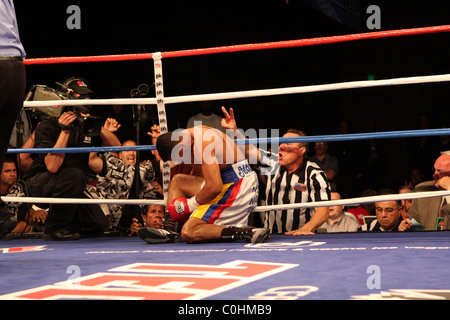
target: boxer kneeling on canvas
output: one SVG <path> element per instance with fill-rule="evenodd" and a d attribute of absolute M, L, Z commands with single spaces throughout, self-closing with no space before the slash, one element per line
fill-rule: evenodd
<path fill-rule="evenodd" d="M 193 175 L 178 174 L 171 178 L 168 194 L 168 210 L 173 220 L 184 223 L 181 232 L 182 237 L 187 243 L 241 240 L 253 243 L 263 242 L 269 235 L 269 230 L 265 228 L 256 228 L 248 227 L 248 216 L 257 205 L 258 189 L 258 181 L 256 173 L 251 169 L 244 155 L 232 139 L 219 130 L 204 126 L 198 126 L 184 130 L 162 134 L 157 141 L 157 148 L 162 160 L 167 161 L 190 163 L 193 167 Z M 146 230 L 151 233 L 155 230 Z"/>

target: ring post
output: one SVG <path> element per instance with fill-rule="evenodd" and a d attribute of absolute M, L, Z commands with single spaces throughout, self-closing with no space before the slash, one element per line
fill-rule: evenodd
<path fill-rule="evenodd" d="M 168 132 L 168 126 L 166 112 L 165 108 L 164 97 L 163 78 L 161 52 L 157 52 L 152 55 L 154 63 L 155 90 L 160 131 L 161 134 Z M 163 186 L 163 191 L 165 204 L 167 205 L 168 190 L 169 186 L 170 178 L 170 164 L 168 161 L 163 163 L 163 180 L 162 178 Z"/>

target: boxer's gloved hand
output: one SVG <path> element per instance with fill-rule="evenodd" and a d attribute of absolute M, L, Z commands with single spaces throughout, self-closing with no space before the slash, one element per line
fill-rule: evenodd
<path fill-rule="evenodd" d="M 198 206 L 198 202 L 196 201 L 196 197 L 192 197 L 188 199 L 186 198 L 177 198 L 172 200 L 168 205 L 168 211 L 172 218 L 176 221 L 183 221 L 187 219 L 191 213 L 195 211 Z"/>

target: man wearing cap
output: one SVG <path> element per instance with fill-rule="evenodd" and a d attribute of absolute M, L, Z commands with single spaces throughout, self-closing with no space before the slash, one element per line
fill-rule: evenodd
<path fill-rule="evenodd" d="M 445 196 L 443 197 L 434 197 L 417 199 L 413 199 L 411 206 L 408 212 L 407 217 L 399 226 L 398 231 L 407 231 L 413 228 L 412 218 L 425 227 L 425 230 L 450 230 L 450 224 L 449 220 L 450 210 L 450 196 Z M 428 181 L 420 183 L 415 187 L 414 192 L 419 192 L 443 190 L 450 190 L 450 151 L 445 151 L 436 159 L 433 169 L 434 173 L 433 175 L 434 181 Z"/>
<path fill-rule="evenodd" d="M 50 153 L 38 154 L 24 178 L 28 186 L 30 196 L 35 197 L 66 198 L 84 198 L 83 194 L 86 184 L 86 174 L 88 170 L 89 152 L 83 153 Z M 49 210 L 45 224 L 44 237 L 48 240 L 77 240 L 81 235 L 90 236 L 101 234 L 106 230 L 108 222 L 99 205 L 87 204 L 50 204 Z M 77 118 L 90 116 L 84 112 L 85 108 L 77 108 L 73 111 L 64 112 L 58 119 L 44 119 L 37 128 L 35 134 L 35 148 L 44 148 L 90 147 L 94 144 L 94 140 L 98 138 L 84 135 Z M 114 134 L 114 128 L 118 123 L 113 119 L 108 119 L 101 129 L 99 136 L 104 146 L 119 146 L 120 142 Z"/>
<path fill-rule="evenodd" d="M 60 91 L 65 93 L 72 98 L 77 99 L 89 99 L 95 93 L 91 90 L 89 82 L 85 78 L 73 76 L 65 80 L 63 84 L 58 84 L 60 87 Z"/>

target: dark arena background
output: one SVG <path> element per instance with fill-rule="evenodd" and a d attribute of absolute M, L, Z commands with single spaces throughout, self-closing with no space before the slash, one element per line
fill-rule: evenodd
<path fill-rule="evenodd" d="M 260 245 L 237 242 L 189 245 L 185 243 L 151 245 L 135 237 L 100 237 L 67 242 L 53 242 L 28 238 L 0 240 L 0 299 L 115 299 L 220 300 L 210 311 L 211 319 L 234 311 L 222 307 L 234 300 L 248 300 L 249 305 L 269 306 L 267 300 L 444 299 L 450 299 L 450 281 L 446 270 L 450 263 L 450 239 L 448 231 L 439 232 L 318 234 L 311 236 L 295 237 L 276 234 Z M 85 56 L 160 52 L 362 33 L 450 24 L 450 1 L 267 0 L 235 1 L 64 1 L 15 1 L 19 30 L 28 58 Z M 301 86 L 363 80 L 376 80 L 450 73 L 450 33 L 441 33 L 358 41 L 303 47 L 163 59 L 165 97 L 172 96 Z M 233 107 L 240 129 L 279 129 L 281 137 L 289 127 L 303 130 L 309 135 L 340 134 L 339 122 L 346 119 L 350 126 L 348 133 L 358 133 L 440 128 L 449 128 L 450 92 L 448 82 L 433 83 L 215 101 L 215 111 L 220 115 L 220 106 Z M 152 59 L 133 61 L 27 65 L 27 87 L 38 84 L 54 88 L 68 76 L 79 76 L 88 79 L 95 93 L 95 99 L 129 98 L 132 89 L 155 82 Z M 417 137 L 377 140 L 378 161 L 360 184 L 345 197 L 357 197 L 364 188 L 396 188 L 405 183 L 421 158 L 427 164 L 422 168 L 426 180 L 431 180 L 433 162 L 445 146 L 445 137 L 430 137 L 433 147 L 419 154 Z M 199 112 L 198 103 L 180 103 L 166 106 L 169 130 L 186 127 L 187 118 Z M 208 309 L 190 309 L 201 304 L 182 302 L 170 309 L 166 315 L 193 314 L 204 317 Z M 79 28 L 69 29 L 67 7 L 77 5 L 82 13 Z M 369 28 L 371 16 L 366 9 L 372 4 L 380 7 L 380 28 Z M 355 159 L 361 160 L 369 146 L 363 142 L 354 142 Z M 109 106 L 96 106 L 91 114 L 105 116 L 111 110 Z M 151 145 L 144 131 L 140 144 Z M 131 107 L 125 105 L 124 117 L 131 117 Z M 280 307 L 275 303 L 273 312 L 281 315 Z M 155 90 L 151 88 L 147 97 L 155 97 Z M 362 316 L 371 313 L 370 309 L 358 313 Z M 338 147 L 330 143 L 330 154 Z M 268 308 L 262 314 L 269 317 Z"/>
<path fill-rule="evenodd" d="M 115 4 L 104 1 L 72 1 L 16 2 L 16 8 L 21 36 L 29 58 L 161 52 L 241 44 L 300 39 L 367 32 L 444 25 L 449 23 L 449 3 L 445 1 L 351 1 L 256 0 L 244 1 L 131 1 Z M 384 79 L 449 73 L 450 68 L 448 32 L 433 34 L 348 42 L 297 48 L 240 52 L 164 59 L 164 95 L 171 96 L 277 88 L 373 79 Z M 280 136 L 289 128 L 297 128 L 311 135 L 339 133 L 340 120 L 348 120 L 350 133 L 437 128 L 447 126 L 449 93 L 447 81 L 441 83 L 331 91 L 315 93 L 216 101 L 216 112 L 221 116 L 220 105 L 235 108 L 239 127 L 245 129 L 280 129 Z M 66 77 L 77 75 L 89 80 L 98 98 L 130 98 L 130 91 L 141 83 L 150 84 L 154 82 L 152 60 L 133 61 L 45 65 L 27 66 L 28 85 L 43 84 L 53 88 Z M 403 184 L 417 164 L 419 156 L 435 159 L 436 148 L 424 151 L 431 154 L 414 156 L 418 143 L 415 139 L 379 139 L 377 147 L 380 154 L 375 173 L 366 173 L 372 180 L 363 182 L 361 188 L 377 184 L 385 188 L 387 181 L 393 188 Z M 170 130 L 185 127 L 188 117 L 199 112 L 198 103 L 174 104 L 166 108 Z M 69 29 L 66 24 L 71 15 L 65 12 L 70 5 L 78 5 L 81 13 L 80 29 Z M 371 4 L 380 7 L 380 29 L 368 29 L 367 24 L 371 14 L 365 13 Z M 355 157 L 368 152 L 366 144 L 356 142 L 352 145 L 361 150 Z M 101 106 L 94 109 L 104 116 L 109 107 Z M 151 144 L 143 129 L 141 144 Z M 431 144 L 439 144 L 439 137 L 434 137 Z M 429 174 L 432 163 L 423 168 Z M 318 3 L 329 3 L 320 9 Z M 330 152 L 338 146 L 330 144 Z M 153 88 L 148 96 L 156 95 Z M 132 108 L 125 108 L 130 114 Z"/>

